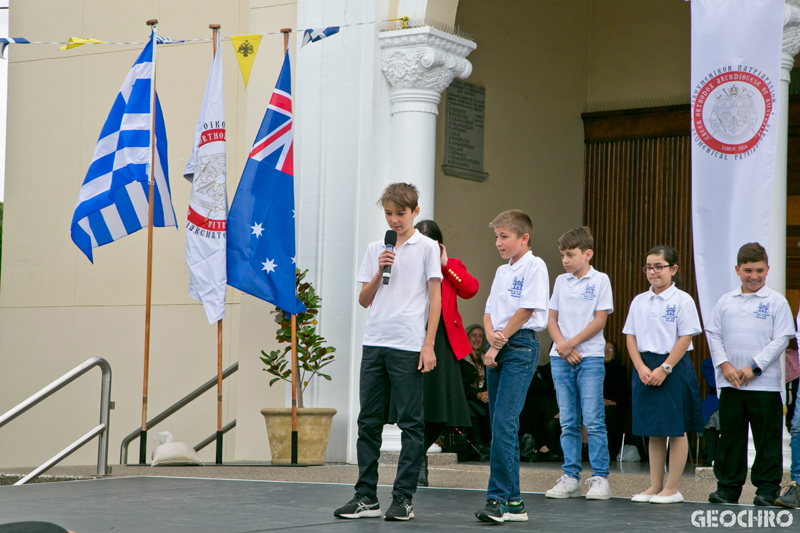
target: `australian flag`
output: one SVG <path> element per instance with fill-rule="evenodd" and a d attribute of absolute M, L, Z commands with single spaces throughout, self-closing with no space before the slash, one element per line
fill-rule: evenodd
<path fill-rule="evenodd" d="M 297 314 L 307 309 L 296 296 L 296 269 L 293 171 L 293 130 L 290 58 L 288 48 L 280 75 L 244 170 L 231 206 L 227 223 L 227 272 L 228 284 L 256 297 L 271 303 L 288 314 Z"/>

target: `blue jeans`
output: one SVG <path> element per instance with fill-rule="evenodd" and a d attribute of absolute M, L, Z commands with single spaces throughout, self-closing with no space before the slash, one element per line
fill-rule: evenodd
<path fill-rule="evenodd" d="M 791 458 L 792 456 L 790 474 L 791 480 L 799 484 L 800 484 L 800 408 L 796 404 L 791 427 Z"/>
<path fill-rule="evenodd" d="M 581 419 L 587 430 L 589 454 L 594 476 L 607 477 L 609 472 L 609 455 L 603 395 L 603 385 L 605 374 L 604 358 L 600 357 L 587 357 L 575 366 L 560 357 L 554 355 L 550 361 L 560 414 L 559 415 L 562 432 L 560 439 L 564 455 L 563 472 L 572 478 L 580 479 L 581 465 Z"/>
<path fill-rule="evenodd" d="M 492 499 L 505 503 L 520 501 L 519 466 L 520 449 L 518 437 L 519 419 L 530 383 L 539 358 L 539 343 L 535 332 L 531 330 L 520 330 L 511 337 L 496 357 L 497 368 L 486 368 L 486 376 L 489 399 L 488 404 L 492 429 L 492 439 L 490 453 L 490 475 L 487 492 L 487 500 Z"/>

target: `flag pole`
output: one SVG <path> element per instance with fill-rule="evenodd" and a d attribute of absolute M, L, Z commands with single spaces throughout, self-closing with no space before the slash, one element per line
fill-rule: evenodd
<path fill-rule="evenodd" d="M 222 374 L 222 337 L 223 333 L 222 324 L 222 319 L 218 320 L 217 337 L 217 419 L 216 446 L 216 464 L 221 465 L 223 461 L 222 404 L 222 383 L 223 379 Z M 216 57 L 217 51 L 217 35 L 222 25 L 216 24 L 210 24 L 209 27 L 212 31 L 213 51 L 212 56 L 212 60 Z"/>
<path fill-rule="evenodd" d="M 298 442 L 297 419 L 297 389 L 298 385 L 297 378 L 297 353 L 296 330 L 296 315 L 292 314 L 291 317 L 291 372 L 292 380 L 291 384 L 292 388 L 292 421 L 291 464 L 298 464 Z M 289 28 L 285 28 L 280 30 L 284 38 L 283 48 L 286 55 L 289 44 L 289 34 L 293 31 Z"/>
<path fill-rule="evenodd" d="M 155 125 L 155 93 L 156 71 L 156 49 L 155 38 L 151 35 L 154 41 L 152 53 L 153 72 L 150 96 L 151 132 L 150 138 L 149 187 L 148 232 L 147 257 L 146 294 L 144 358 L 142 409 L 142 423 L 140 433 L 140 443 L 139 464 L 146 465 L 147 431 L 147 411 L 150 337 L 151 307 L 152 261 L 153 235 L 154 201 Z M 152 34 L 156 34 L 158 19 L 151 19 L 146 23 L 151 29 Z"/>

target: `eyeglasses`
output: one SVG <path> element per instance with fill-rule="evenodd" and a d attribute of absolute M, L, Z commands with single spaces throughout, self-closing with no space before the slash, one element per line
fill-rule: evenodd
<path fill-rule="evenodd" d="M 656 265 L 652 266 L 646 266 L 642 267 L 642 271 L 646 274 L 650 272 L 651 270 L 657 274 L 661 273 L 664 268 L 667 268 L 671 265 Z"/>
<path fill-rule="evenodd" d="M 604 352 L 607 353 L 614 353 L 615 350 L 613 349 L 605 349 Z"/>

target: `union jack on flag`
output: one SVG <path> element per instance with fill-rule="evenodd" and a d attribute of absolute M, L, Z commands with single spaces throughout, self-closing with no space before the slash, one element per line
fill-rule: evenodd
<path fill-rule="evenodd" d="M 244 170 L 230 209 L 227 224 L 227 272 L 228 284 L 256 297 L 271 303 L 288 314 L 297 314 L 304 311 L 305 307 L 296 296 L 294 196 L 293 175 L 293 131 L 290 58 L 288 47 L 277 83 Z"/>

